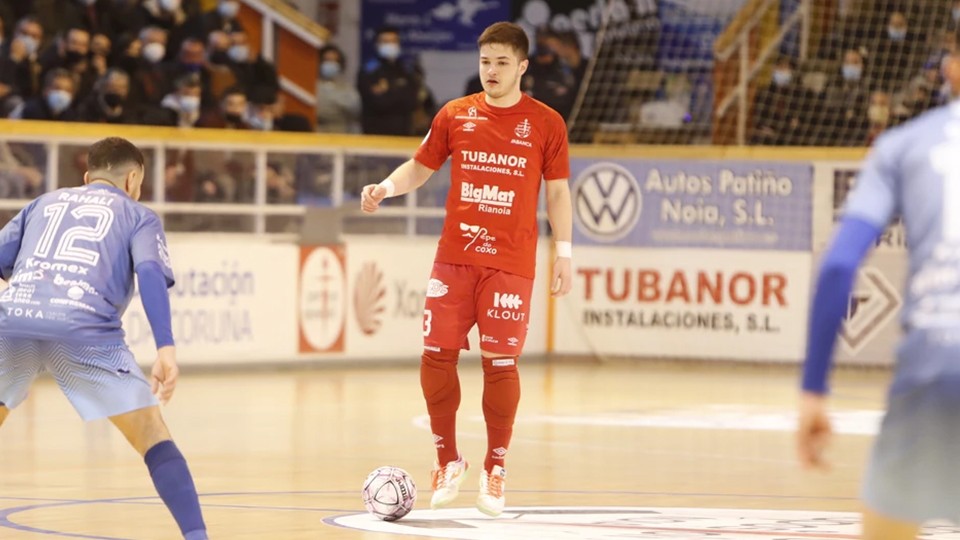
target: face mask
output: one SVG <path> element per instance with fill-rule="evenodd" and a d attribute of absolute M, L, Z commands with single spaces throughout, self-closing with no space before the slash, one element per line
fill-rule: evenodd
<path fill-rule="evenodd" d="M 150 63 L 157 63 L 165 56 L 166 52 L 165 46 L 160 43 L 155 42 L 147 44 L 143 47 L 142 52 L 143 57 Z"/>
<path fill-rule="evenodd" d="M 860 79 L 862 75 L 862 66 L 858 65 L 848 64 L 842 65 L 842 75 L 845 80 L 850 81 L 856 81 Z"/>
<path fill-rule="evenodd" d="M 340 66 L 338 62 L 332 61 L 326 61 L 321 64 L 320 70 L 320 74 L 322 78 L 327 79 L 332 79 L 336 77 L 340 74 Z"/>
<path fill-rule="evenodd" d="M 773 72 L 773 79 L 774 83 L 778 86 L 785 86 L 789 84 L 792 80 L 792 74 L 790 71 L 778 70 Z"/>
<path fill-rule="evenodd" d="M 226 19 L 232 19 L 236 17 L 239 11 L 240 7 L 239 3 L 235 1 L 222 1 L 218 7 L 218 11 L 221 16 Z"/>
<path fill-rule="evenodd" d="M 229 48 L 227 54 L 231 60 L 237 63 L 241 63 L 247 61 L 249 57 L 249 47 L 245 45 L 236 45 Z"/>
<path fill-rule="evenodd" d="M 163 10 L 170 12 L 175 11 L 179 9 L 181 5 L 181 0 L 160 0 L 160 5 Z"/>
<path fill-rule="evenodd" d="M 123 103 L 123 96 L 117 93 L 113 92 L 108 92 L 103 95 L 103 100 L 105 105 L 110 108 L 115 108 L 119 106 Z"/>
<path fill-rule="evenodd" d="M 401 52 L 399 44 L 391 43 L 384 43 L 377 46 L 378 55 L 382 58 L 388 60 L 394 60 L 398 58 Z"/>
<path fill-rule="evenodd" d="M 226 113 L 224 116 L 225 121 L 229 124 L 235 125 L 239 125 L 242 121 L 242 115 L 235 113 Z"/>
<path fill-rule="evenodd" d="M 251 127 L 257 130 L 268 131 L 273 130 L 273 119 L 271 118 L 264 119 L 264 118 L 257 115 L 252 115 L 248 121 Z"/>
<path fill-rule="evenodd" d="M 960 7 L 954 7 L 952 10 L 951 14 L 954 21 L 956 21 L 960 20 Z"/>
<path fill-rule="evenodd" d="M 210 54 L 210 63 L 220 65 L 225 64 L 229 61 L 229 57 L 226 51 L 217 50 Z"/>
<path fill-rule="evenodd" d="M 899 41 L 905 39 L 907 33 L 905 29 L 900 29 L 892 27 L 888 27 L 888 34 L 891 40 Z"/>
<path fill-rule="evenodd" d="M 67 50 L 64 56 L 64 63 L 69 66 L 72 66 L 78 63 L 84 59 L 85 55 L 77 51 Z"/>
<path fill-rule="evenodd" d="M 27 35 L 20 35 L 18 38 L 24 46 L 28 56 L 32 56 L 36 53 L 38 46 L 38 41 L 31 36 Z"/>
<path fill-rule="evenodd" d="M 181 96 L 179 100 L 181 107 L 182 111 L 188 113 L 193 113 L 199 110 L 200 104 L 200 97 L 196 96 Z"/>
<path fill-rule="evenodd" d="M 67 109 L 70 105 L 72 101 L 72 95 L 68 92 L 64 90 L 52 90 L 47 94 L 46 99 L 47 105 L 55 115 L 58 115 Z"/>
<path fill-rule="evenodd" d="M 203 64 L 193 63 L 182 63 L 181 65 L 184 70 L 190 73 L 199 73 L 203 68 Z"/>
<path fill-rule="evenodd" d="M 868 109 L 868 118 L 872 123 L 879 124 L 886 124 L 889 119 L 889 107 L 881 105 L 871 105 Z"/>

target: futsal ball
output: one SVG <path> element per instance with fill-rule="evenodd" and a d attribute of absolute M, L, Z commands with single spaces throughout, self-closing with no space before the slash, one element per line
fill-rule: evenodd
<path fill-rule="evenodd" d="M 417 491 L 414 481 L 407 472 L 400 468 L 385 466 L 376 469 L 367 476 L 362 489 L 362 499 L 366 510 L 379 519 L 386 521 L 395 521 L 405 516 L 412 510 L 416 500 Z"/>

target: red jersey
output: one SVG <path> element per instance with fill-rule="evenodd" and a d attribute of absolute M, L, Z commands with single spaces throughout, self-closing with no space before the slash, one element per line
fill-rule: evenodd
<path fill-rule="evenodd" d="M 452 155 L 451 185 L 446 204 L 446 217 L 436 256 L 436 262 L 488 267 L 530 278 L 534 277 L 538 233 L 537 213 L 541 181 L 566 180 L 569 176 L 568 140 L 565 123 L 561 116 L 548 106 L 526 95 L 514 106 L 504 108 L 488 105 L 482 92 L 449 102 L 436 114 L 429 133 L 413 157 L 420 163 L 436 171 Z"/>

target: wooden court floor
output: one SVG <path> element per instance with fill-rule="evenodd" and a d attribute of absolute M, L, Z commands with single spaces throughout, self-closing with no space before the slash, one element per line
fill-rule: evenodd
<path fill-rule="evenodd" d="M 852 538 L 852 525 L 831 512 L 856 512 L 860 478 L 889 375 L 880 371 L 840 373 L 834 388 L 839 430 L 832 454 L 833 470 L 829 475 L 802 472 L 794 462 L 792 433 L 796 375 L 793 368 L 641 362 L 561 362 L 522 365 L 523 397 L 508 464 L 508 507 L 520 509 L 497 520 L 482 519 L 472 508 L 478 476 L 471 474 L 455 510 L 432 514 L 428 509 L 432 443 L 424 421 L 416 366 L 184 374 L 175 399 L 164 409 L 170 428 L 193 470 L 213 539 L 373 539 L 431 537 L 448 538 L 721 538 L 765 538 L 788 538 L 771 524 L 789 523 L 805 531 L 796 538 Z M 176 539 L 177 529 L 154 493 L 143 463 L 107 422 L 82 423 L 51 380 L 38 380 L 28 401 L 13 413 L 0 434 L 0 538 Z M 421 488 L 416 513 L 392 526 L 361 516 L 339 517 L 363 512 L 358 490 L 367 473 L 381 464 L 407 469 Z M 485 448 L 480 403 L 481 375 L 476 361 L 460 362 L 464 396 L 459 426 L 462 451 L 479 469 Z M 943 528 L 930 538 L 960 538 Z"/>

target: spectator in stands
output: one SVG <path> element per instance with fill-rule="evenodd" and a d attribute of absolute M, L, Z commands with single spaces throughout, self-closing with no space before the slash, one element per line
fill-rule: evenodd
<path fill-rule="evenodd" d="M 871 89 L 871 82 L 864 72 L 864 59 L 857 49 L 849 49 L 844 54 L 843 62 L 838 72 L 828 80 L 824 93 L 824 105 L 820 124 L 827 128 L 821 131 L 827 138 L 825 144 L 844 146 L 861 146 L 866 137 L 867 125 L 866 113 Z"/>
<path fill-rule="evenodd" d="M 540 28 L 536 36 L 536 47 L 523 81 L 524 90 L 533 97 L 546 104 L 558 112 L 562 117 L 567 118 L 572 109 L 575 98 L 575 88 L 576 83 L 571 69 L 562 64 L 557 54 L 550 45 L 551 41 L 556 41 L 556 35 L 550 30 L 546 28 Z"/>
<path fill-rule="evenodd" d="M 268 162 L 266 174 L 267 204 L 295 204 L 297 192 L 294 186 L 293 175 L 291 171 L 278 162 Z"/>
<path fill-rule="evenodd" d="M 868 146 L 883 132 L 890 127 L 892 127 L 891 101 L 891 97 L 888 93 L 880 91 L 874 91 L 870 97 L 870 102 L 867 115 L 869 125 L 866 142 L 863 143 Z"/>
<path fill-rule="evenodd" d="M 132 110 L 126 107 L 130 89 L 130 76 L 124 71 L 117 68 L 111 68 L 96 82 L 93 93 L 78 107 L 78 119 L 83 122 L 121 124 L 131 124 L 136 123 L 138 119 Z"/>
<path fill-rule="evenodd" d="M 945 28 L 946 32 L 952 36 L 960 27 L 960 0 L 955 0 L 950 3 L 950 11 L 946 26 Z"/>
<path fill-rule="evenodd" d="M 809 143 L 812 121 L 811 111 L 814 105 L 813 93 L 802 86 L 796 73 L 796 65 L 792 58 L 783 56 L 775 64 L 771 84 L 758 92 L 755 99 L 754 128 L 751 137 L 751 144 L 762 145 L 803 145 Z"/>
<path fill-rule="evenodd" d="M 252 127 L 247 123 L 248 107 L 247 91 L 241 86 L 234 86 L 224 91 L 219 101 L 219 108 L 205 113 L 197 127 L 248 130 Z"/>
<path fill-rule="evenodd" d="M 36 18 L 29 16 L 18 21 L 15 33 L 12 39 L 5 40 L 0 49 L 0 83 L 8 88 L 7 94 L 0 98 L 0 112 L 3 116 L 7 116 L 27 99 L 34 97 L 39 93 L 39 86 L 37 82 L 40 68 L 37 59 L 37 52 L 39 44 L 43 37 L 43 30 Z"/>
<path fill-rule="evenodd" d="M 28 120 L 68 121 L 76 121 L 76 110 L 70 106 L 73 104 L 76 90 L 75 76 L 65 69 L 61 68 L 54 68 L 47 73 L 44 79 L 44 86 L 42 95 L 31 99 L 26 102 L 20 111 L 14 111 L 13 117 Z"/>
<path fill-rule="evenodd" d="M 417 108 L 419 87 L 416 73 L 401 61 L 401 47 L 399 31 L 394 28 L 386 27 L 380 29 L 376 35 L 377 58 L 370 61 L 359 71 L 357 85 L 362 104 L 362 129 L 365 134 L 395 135 L 411 135 L 412 131 L 413 112 Z"/>
<path fill-rule="evenodd" d="M 216 30 L 207 35 L 207 44 L 208 58 L 210 63 L 216 65 L 221 65 L 226 66 L 229 62 L 229 57 L 228 52 L 232 44 L 232 40 L 229 33 L 220 30 Z"/>
<path fill-rule="evenodd" d="M 146 16 L 146 12 L 140 9 L 140 0 L 112 0 L 110 8 L 108 12 L 108 18 L 104 23 L 107 27 L 101 31 L 115 39 L 119 39 L 123 36 L 135 36 L 147 25 Z"/>
<path fill-rule="evenodd" d="M 92 34 L 113 32 L 111 11 L 115 8 L 113 0 L 70 0 L 65 2 L 59 2 L 56 8 L 58 16 L 56 20 L 63 26 L 49 28 L 52 32 L 57 33 L 70 28 L 83 28 Z"/>
<path fill-rule="evenodd" d="M 417 86 L 417 98 L 415 108 L 413 112 L 411 125 L 412 135 L 419 136 L 424 136 L 429 131 L 434 117 L 438 109 L 435 97 L 426 82 L 426 75 L 421 64 L 417 61 L 412 68 L 415 77 L 414 79 Z"/>
<path fill-rule="evenodd" d="M 879 39 L 874 48 L 874 53 L 871 63 L 872 77 L 881 91 L 890 92 L 899 89 L 916 67 L 923 59 L 918 57 L 920 44 L 919 37 L 910 32 L 906 16 L 902 12 L 896 11 L 890 14 L 886 33 Z"/>
<path fill-rule="evenodd" d="M 188 35 L 189 29 L 186 25 L 188 17 L 187 13 L 190 4 L 196 9 L 197 2 L 184 2 L 180 0 L 143 0 L 140 7 L 141 15 L 146 26 L 155 26 L 166 30 L 168 34 L 166 50 L 168 54 L 172 51 L 178 51 L 182 42 Z"/>
<path fill-rule="evenodd" d="M 219 0 L 216 8 L 208 11 L 192 19 L 188 25 L 192 35 L 201 36 L 205 41 L 213 31 L 220 31 L 229 34 L 244 30 L 237 18 L 240 8 L 240 2 L 236 0 Z"/>
<path fill-rule="evenodd" d="M 230 61 L 228 51 L 232 43 L 230 35 L 218 30 L 210 33 L 207 39 L 207 68 L 210 80 L 208 90 L 212 96 L 222 96 L 225 90 L 237 84 L 237 79 L 229 65 Z"/>
<path fill-rule="evenodd" d="M 96 34 L 91 37 L 90 58 L 90 68 L 97 77 L 104 76 L 109 67 L 112 50 L 112 43 L 110 38 L 104 34 Z"/>
<path fill-rule="evenodd" d="M 161 62 L 166 54 L 167 32 L 161 28 L 153 26 L 148 26 L 141 30 L 139 38 L 141 45 L 141 59 L 136 71 L 132 76 L 132 89 L 131 99 L 136 103 L 146 106 L 158 106 L 160 102 L 170 91 L 171 87 L 167 71 Z"/>
<path fill-rule="evenodd" d="M 215 99 L 210 89 L 212 75 L 208 67 L 205 45 L 200 39 L 190 37 L 183 41 L 176 61 L 169 64 L 164 67 L 167 72 L 167 79 L 175 80 L 186 74 L 195 74 L 200 77 L 202 89 L 202 107 L 209 107 L 214 103 Z"/>
<path fill-rule="evenodd" d="M 229 65 L 238 83 L 252 92 L 279 92 L 279 82 L 277 72 L 273 64 L 264 59 L 260 54 L 253 55 L 249 42 L 249 37 L 245 31 L 239 30 L 231 33 L 231 45 L 228 51 Z"/>
<path fill-rule="evenodd" d="M 123 70 L 133 77 L 137 72 L 142 60 L 142 44 L 138 38 L 133 36 L 125 35 L 117 39 L 116 46 L 112 48 L 112 55 L 108 62 L 109 66 L 116 67 Z"/>
<path fill-rule="evenodd" d="M 56 40 L 40 55 L 40 62 L 42 73 L 58 68 L 65 69 L 79 76 L 85 75 L 89 66 L 88 61 L 90 50 L 91 35 L 86 29 L 74 27 L 57 36 Z"/>
<path fill-rule="evenodd" d="M 921 71 L 906 84 L 893 98 L 893 110 L 898 124 L 920 114 L 936 105 L 939 97 L 938 93 L 943 82 L 940 75 L 940 65 L 932 62 L 927 62 Z"/>
<path fill-rule="evenodd" d="M 349 84 L 344 77 L 345 63 L 345 56 L 342 50 L 334 45 L 328 45 L 320 50 L 320 70 L 317 87 L 317 131 L 331 133 L 360 133 L 360 96 L 355 87 Z"/>
<path fill-rule="evenodd" d="M 575 31 L 564 31 L 555 33 L 547 37 L 547 45 L 556 53 L 559 58 L 561 63 L 569 69 L 575 82 L 575 93 L 579 88 L 579 84 L 585 76 L 589 60 L 583 56 L 578 35 Z"/>
<path fill-rule="evenodd" d="M 44 175 L 33 162 L 30 155 L 19 150 L 14 146 L 5 142 L 0 142 L 0 199 L 27 199 L 35 197 L 43 192 L 43 183 Z"/>
<path fill-rule="evenodd" d="M 311 132 L 313 129 L 309 119 L 303 115 L 287 112 L 285 106 L 285 99 L 283 95 L 277 92 L 273 92 L 261 87 L 262 88 L 252 90 L 248 93 L 249 105 L 248 122 L 253 129 L 263 131 Z"/>
<path fill-rule="evenodd" d="M 199 75 L 195 73 L 188 73 L 180 76 L 174 83 L 174 92 L 166 95 L 160 104 L 166 118 L 161 125 L 165 125 L 181 127 L 196 127 L 200 118 L 200 113 L 202 87 Z"/>

